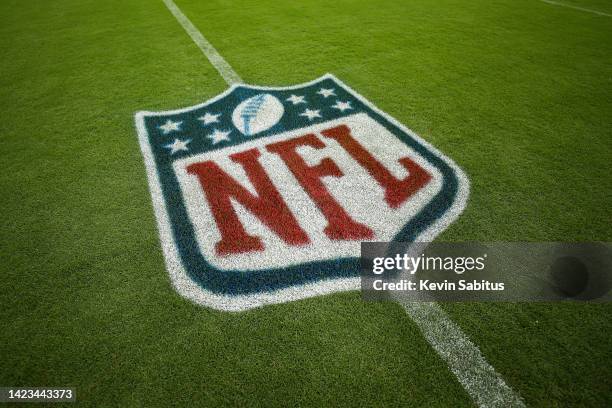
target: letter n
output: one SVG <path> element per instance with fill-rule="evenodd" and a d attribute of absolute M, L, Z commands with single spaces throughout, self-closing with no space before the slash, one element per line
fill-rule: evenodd
<path fill-rule="evenodd" d="M 233 199 L 242 205 L 285 242 L 290 245 L 303 245 L 310 242 L 306 232 L 302 229 L 261 165 L 258 160 L 260 154 L 257 149 L 251 149 L 246 151 L 230 155 L 230 159 L 242 166 L 258 195 L 254 195 L 212 161 L 208 161 L 192 164 L 187 167 L 188 174 L 196 175 L 208 201 L 214 218 L 221 235 L 221 240 L 215 244 L 216 253 L 221 256 L 232 254 L 263 250 L 264 246 L 262 241 L 259 237 L 250 235 L 246 232 L 236 213 L 231 201 Z"/>

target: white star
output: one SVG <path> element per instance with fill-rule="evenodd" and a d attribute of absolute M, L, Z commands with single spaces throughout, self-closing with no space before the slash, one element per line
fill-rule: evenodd
<path fill-rule="evenodd" d="M 328 89 L 322 88 L 316 93 L 321 95 L 325 98 L 326 98 L 333 95 L 335 96 L 335 90 L 333 89 Z"/>
<path fill-rule="evenodd" d="M 304 96 L 298 96 L 293 94 L 288 98 L 285 100 L 292 102 L 293 105 L 296 105 L 300 103 L 306 103 Z"/>
<path fill-rule="evenodd" d="M 307 109 L 302 113 L 301 112 L 300 116 L 304 116 L 308 118 L 311 122 L 314 118 L 318 117 L 321 118 L 320 111 L 321 110 L 313 110 Z"/>
<path fill-rule="evenodd" d="M 170 154 L 172 155 L 179 151 L 188 151 L 187 144 L 190 143 L 191 139 L 188 139 L 183 141 L 175 138 L 174 142 L 170 144 L 163 146 L 171 150 Z"/>
<path fill-rule="evenodd" d="M 350 106 L 350 101 L 345 102 L 341 102 L 337 100 L 335 105 L 334 105 L 331 107 L 339 110 L 342 112 L 346 111 L 344 110 L 352 109 L 351 104 Z"/>
<path fill-rule="evenodd" d="M 218 118 L 222 115 L 220 114 L 212 114 L 207 112 L 202 116 L 197 119 L 201 121 L 202 121 L 204 125 L 209 125 L 207 124 L 219 122 Z"/>
<path fill-rule="evenodd" d="M 206 136 L 208 138 L 212 140 L 213 145 L 214 145 L 223 141 L 230 141 L 230 138 L 227 136 L 231 133 L 231 129 L 230 131 L 221 131 L 217 129 L 214 129 L 213 133 L 210 134 Z"/>
<path fill-rule="evenodd" d="M 179 121 L 175 122 L 169 119 L 168 119 L 164 125 L 159 126 L 159 127 L 163 132 L 163 134 L 167 134 L 173 131 L 180 131 L 180 126 L 182 123 L 182 121 Z"/>

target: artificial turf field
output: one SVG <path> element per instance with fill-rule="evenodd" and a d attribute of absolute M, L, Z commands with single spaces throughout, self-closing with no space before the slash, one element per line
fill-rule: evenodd
<path fill-rule="evenodd" d="M 179 296 L 172 288 L 164 264 L 132 115 L 139 110 L 167 110 L 196 104 L 222 92 L 228 86 L 160 1 L 7 1 L 0 3 L 2 190 L 0 316 L 0 386 L 74 386 L 79 404 L 93 406 L 317 406 L 471 406 L 472 400 L 398 304 L 362 302 L 359 292 L 342 293 L 238 313 L 225 313 L 197 306 Z M 469 176 L 472 191 L 465 212 L 438 241 L 612 241 L 612 78 L 612 18 L 533 0 L 348 1 L 250 2 L 177 0 L 177 5 L 248 84 L 291 86 L 331 72 L 455 160 Z M 454 303 L 441 306 L 480 349 L 487 360 L 529 406 L 612 406 L 612 324 L 610 304 L 496 304 Z M 563 0 L 567 4 L 612 14 L 612 4 L 602 0 Z"/>

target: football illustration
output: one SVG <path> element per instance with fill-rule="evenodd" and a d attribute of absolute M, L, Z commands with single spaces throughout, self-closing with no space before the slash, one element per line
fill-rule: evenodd
<path fill-rule="evenodd" d="M 264 94 L 259 94 L 245 100 L 238 105 L 233 112 L 232 119 L 234 126 L 242 133 L 248 136 L 256 134 L 271 128 L 281 119 L 284 113 L 284 108 L 281 102 L 273 95 L 268 93 Z"/>

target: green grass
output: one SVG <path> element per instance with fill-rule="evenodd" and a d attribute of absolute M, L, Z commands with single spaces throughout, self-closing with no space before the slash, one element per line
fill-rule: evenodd
<path fill-rule="evenodd" d="M 559 4 L 563 4 L 575 7 L 578 7 L 594 11 L 603 13 L 612 14 L 612 4 L 607 0 L 552 0 Z M 568 12 L 572 12 L 570 9 Z"/>
<path fill-rule="evenodd" d="M 2 170 L 1 273 L 0 385 L 73 385 L 83 405 L 166 406 L 173 402 L 182 405 L 366 405 L 463 406 L 472 402 L 398 305 L 362 302 L 358 293 L 339 294 L 231 315 L 197 307 L 175 294 L 165 270 L 133 121 L 134 111 L 171 109 L 198 103 L 223 91 L 227 86 L 160 1 L 59 1 L 4 1 L 0 6 L 0 68 Z M 282 86 L 309 80 L 330 71 L 453 158 L 469 175 L 473 187 L 466 213 L 439 238 L 443 240 L 612 240 L 612 179 L 609 170 L 612 153 L 612 19 L 533 0 L 369 2 L 363 1 L 251 2 L 182 0 L 176 2 L 247 83 Z M 448 304 L 443 306 L 482 350 L 487 359 L 528 404 L 543 406 L 612 406 L 610 305 Z M 607 2 L 574 0 L 574 4 L 610 13 Z"/>

